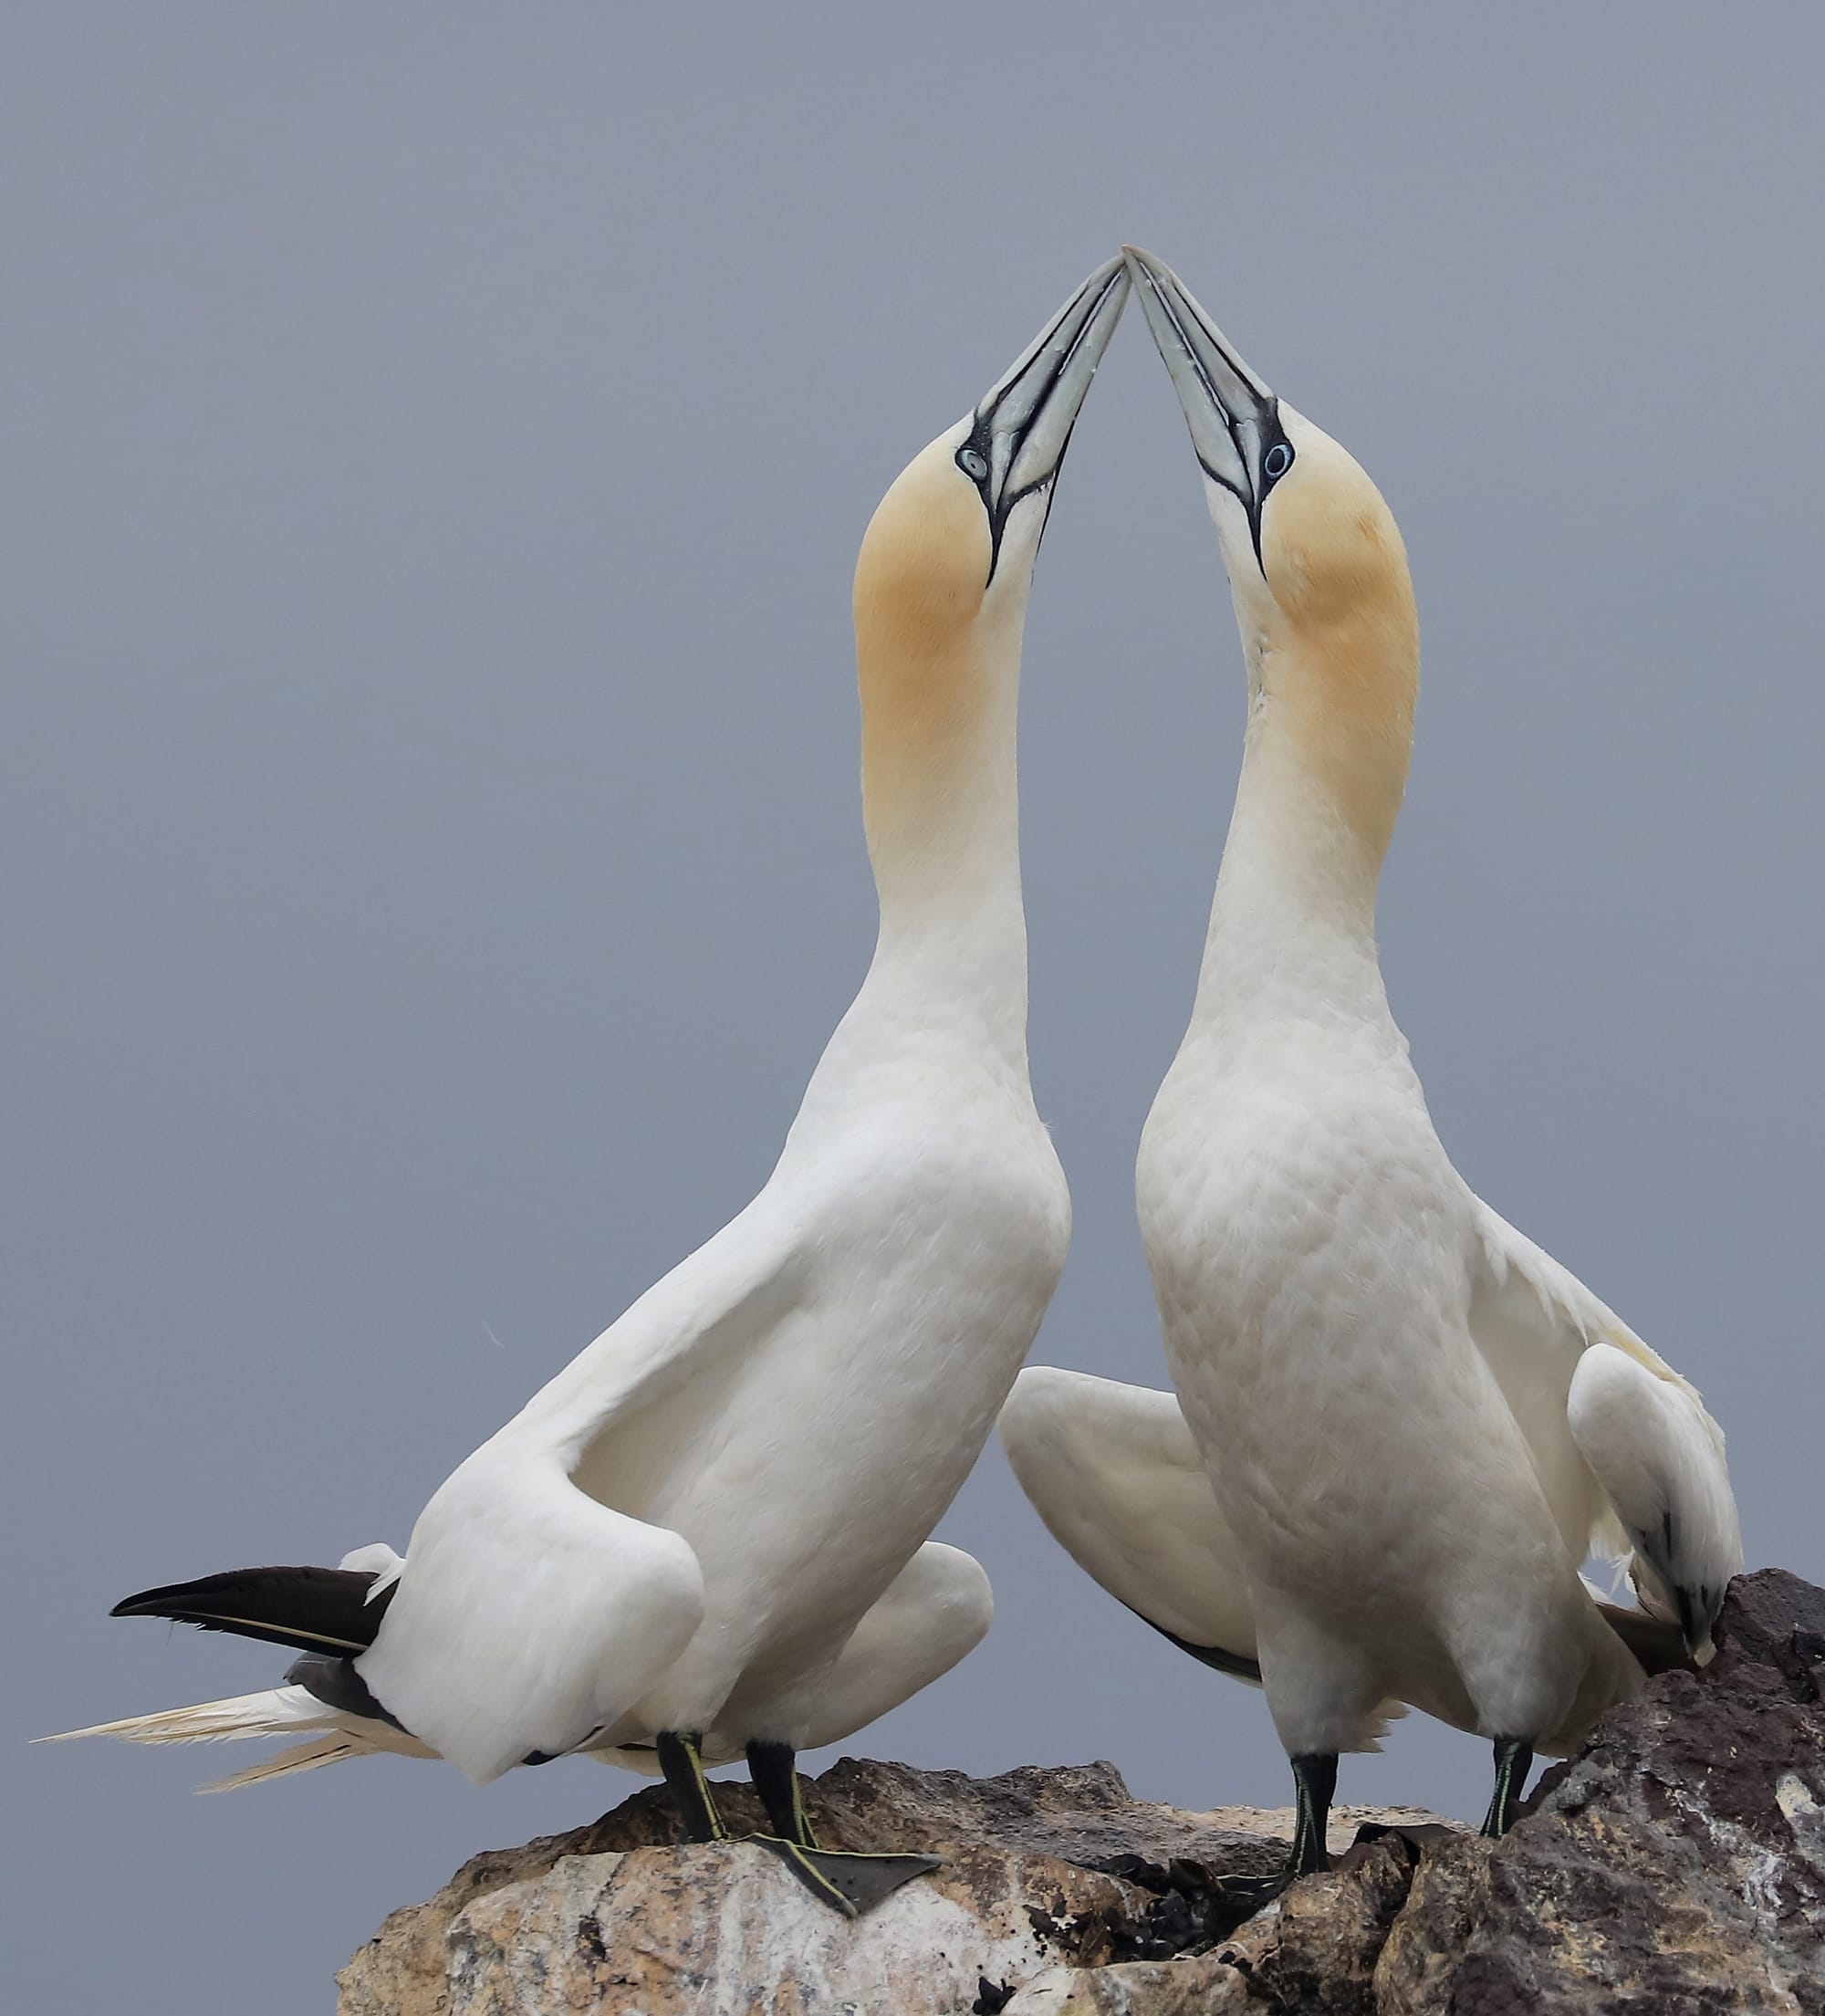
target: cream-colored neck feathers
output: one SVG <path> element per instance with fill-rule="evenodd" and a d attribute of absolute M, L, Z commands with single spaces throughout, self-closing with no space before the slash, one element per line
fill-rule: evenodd
<path fill-rule="evenodd" d="M 1028 553 L 1004 551 L 994 590 L 984 593 L 992 554 L 986 517 L 973 486 L 954 467 L 946 438 L 914 460 L 889 492 L 870 525 L 858 563 L 854 599 L 861 714 L 863 817 L 881 903 L 881 932 L 873 977 L 917 992 L 938 1015 L 941 1002 L 1025 1049 L 1026 946 L 1018 865 L 1016 728 L 1019 657 Z"/>
<path fill-rule="evenodd" d="M 1418 674 L 1417 620 L 1403 545 L 1392 516 L 1369 479 L 1342 450 L 1312 429 L 1294 471 L 1271 496 L 1262 540 L 1266 579 L 1249 558 L 1234 561 L 1236 613 L 1249 667 L 1251 706 L 1241 779 L 1213 913 L 1205 980 L 1227 987 L 1238 958 L 1267 962 L 1292 980 L 1300 962 L 1288 951 L 1300 942 L 1314 949 L 1314 972 L 1373 962 L 1374 906 L 1379 872 L 1397 820 L 1410 761 Z"/>

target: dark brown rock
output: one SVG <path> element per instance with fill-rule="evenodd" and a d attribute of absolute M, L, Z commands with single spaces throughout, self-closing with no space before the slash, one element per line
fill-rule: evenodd
<path fill-rule="evenodd" d="M 1779 1571 L 1738 1579 L 1726 1603 L 1719 1656 L 1703 1674 L 1669 1673 L 1604 1718 L 1580 1756 L 1550 1774 L 1530 1812 L 1500 1844 L 1458 1842 L 1427 1854 L 1377 1969 L 1378 2009 L 1387 2016 L 1503 2016 L 1524 2009 L 1546 2016 L 1707 2016 L 1825 2012 L 1825 1712 L 1812 1686 L 1812 1638 L 1825 1620 L 1825 1593 Z"/>
<path fill-rule="evenodd" d="M 912 1885 L 852 1927 L 813 1902 L 766 1851 L 744 1844 L 683 1848 L 664 1793 L 643 1791 L 586 1828 L 474 1858 L 432 1900 L 392 1915 L 340 1975 L 342 2016 L 539 2016 L 548 2009 L 612 2011 L 841 2011 L 871 1974 L 892 1985 L 893 2016 L 1001 2006 L 1038 1977 L 1081 1981 L 1106 1973 L 1108 1993 L 1172 1989 L 1173 2002 L 1134 2001 L 1134 2010 L 1186 2006 L 1193 1979 L 1132 1964 L 1208 1945 L 1237 1915 L 1221 1904 L 1215 1878 L 1271 1871 L 1284 1859 L 1292 1816 L 1239 1807 L 1196 1814 L 1132 1799 L 1112 1764 L 1019 1770 L 991 1779 L 845 1759 L 808 1787 L 808 1806 L 821 1838 L 860 1852 L 918 1851 L 946 1856 L 944 1870 Z M 758 1828 L 762 1815 L 746 1784 L 718 1784 L 718 1802 L 733 1829 Z M 1343 1809 L 1340 1823 L 1405 1823 L 1428 1818 L 1409 1811 Z M 1224 1980 L 1246 1985 L 1246 1971 L 1213 1960 L 1197 2006 Z M 1064 2008 L 1122 2007 L 1079 2000 Z"/>
<path fill-rule="evenodd" d="M 1704 1677 L 1713 1687 L 1747 1692 L 1762 1692 L 1777 1682 L 1793 1702 L 1810 1706 L 1825 1699 L 1825 1592 L 1784 1570 L 1772 1569 L 1741 1576 L 1733 1584 L 1717 1630 L 1718 1654 Z"/>
<path fill-rule="evenodd" d="M 1055 1857 L 1095 1869 L 1137 1856 L 1164 1866 L 1176 1857 L 1195 1860 L 1235 1873 L 1266 1874 L 1284 1857 L 1279 1840 L 1261 1831 L 1261 1822 L 1278 1818 L 1249 1809 L 1224 1809 L 1204 1815 L 1133 1799 L 1113 1763 L 1020 1768 L 990 1779 L 975 1780 L 964 1773 L 845 1758 L 807 1786 L 807 1806 L 819 1838 L 858 1852 L 954 1853 L 965 1845 L 986 1844 Z M 544 1855 L 547 1866 L 559 1855 L 674 1844 L 681 1838 L 676 1817 L 662 1787 L 640 1792 L 589 1827 L 531 1845 L 524 1854 Z M 734 1833 L 764 1826 L 761 1809 L 746 1783 L 718 1781 L 717 1799 Z"/>
<path fill-rule="evenodd" d="M 1373 2016 L 1373 1973 L 1391 1924 L 1406 1897 L 1420 1851 L 1399 1834 L 1387 1831 L 1382 1838 L 1350 1851 L 1332 1872 L 1304 1880 L 1242 1926 L 1231 1938 L 1178 1959 L 1074 1969 L 1054 1969 L 1038 1977 L 1006 2005 L 1006 2016 Z"/>
<path fill-rule="evenodd" d="M 1414 1846 L 1395 1833 L 1351 1850 L 1334 1870 L 1292 1885 L 1280 1903 L 1275 1934 L 1252 1968 L 1252 1992 L 1273 2009 L 1309 2016 L 1376 2016 L 1371 1980 L 1391 1927 L 1407 1900 L 1419 1854 Z"/>
<path fill-rule="evenodd" d="M 1200 1814 L 1132 1800 L 1110 1764 L 1017 1771 L 989 1781 L 846 1759 L 813 1784 L 808 1805 L 825 1839 L 859 1850 L 923 1849 L 946 1861 L 854 1925 L 818 1906 L 766 1851 L 744 1843 L 681 1848 L 661 1793 L 642 1792 L 588 1828 L 472 1860 L 435 1899 L 392 1917 L 342 1975 L 342 2016 L 544 2016 L 547 2011 L 680 2016 L 891 2011 L 902 2016 L 1825 2016 L 1825 1591 L 1774 1570 L 1737 1580 L 1720 1621 L 1718 1656 L 1703 1673 L 1670 1672 L 1602 1720 L 1580 1755 L 1550 1771 L 1508 1839 L 1492 1844 L 1410 1812 L 1377 1814 L 1331 1873 L 1304 1880 L 1241 1926 L 1220 1876 L 1264 1873 L 1283 1856 L 1291 1816 L 1237 1808 Z M 734 1827 L 760 1823 L 746 1786 L 718 1789 Z"/>

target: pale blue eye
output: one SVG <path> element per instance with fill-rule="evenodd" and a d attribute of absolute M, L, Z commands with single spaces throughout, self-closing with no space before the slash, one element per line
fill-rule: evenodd
<path fill-rule="evenodd" d="M 983 455 L 974 448 L 966 447 L 958 452 L 956 459 L 963 470 L 975 481 L 980 482 L 988 475 L 988 464 Z"/>
<path fill-rule="evenodd" d="M 1275 444 L 1267 452 L 1263 464 L 1264 472 L 1269 479 L 1277 479 L 1285 474 L 1293 460 L 1293 453 L 1289 444 L 1283 441 Z"/>

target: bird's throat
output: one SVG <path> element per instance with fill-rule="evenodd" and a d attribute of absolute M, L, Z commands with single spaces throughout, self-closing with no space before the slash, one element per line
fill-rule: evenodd
<path fill-rule="evenodd" d="M 1416 655 L 1410 638 L 1330 638 L 1327 651 L 1297 642 L 1264 652 L 1256 679 L 1241 776 L 1214 904 L 1200 995 L 1226 999 L 1254 983 L 1346 988 L 1358 972 L 1367 993 L 1381 996 L 1373 939 L 1379 873 L 1398 818 L 1409 764 L 1416 690 Z"/>
<path fill-rule="evenodd" d="M 1020 883 L 1016 738 L 1019 638 L 985 638 L 972 629 L 925 650 L 864 646 L 860 654 L 864 821 L 881 905 L 881 937 L 875 975 L 972 1004 L 1025 1034 L 1026 941 Z"/>

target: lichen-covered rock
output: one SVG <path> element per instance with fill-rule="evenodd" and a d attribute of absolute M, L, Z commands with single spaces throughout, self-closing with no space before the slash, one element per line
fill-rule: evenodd
<path fill-rule="evenodd" d="M 1376 1976 L 1377 2016 L 1507 2016 L 1510 2011 L 1575 2016 L 1819 2016 L 1825 2011 L 1825 1707 L 1820 1707 L 1820 1660 L 1825 1656 L 1825 1593 L 1780 1571 L 1765 1571 L 1734 1583 L 1721 1624 L 1719 1656 L 1705 1673 L 1663 1675 L 1642 1697 L 1606 1717 L 1579 1758 L 1548 1774 L 1529 1816 L 1501 1844 L 1461 1842 L 1427 1855 L 1388 1939 Z"/>
<path fill-rule="evenodd" d="M 893 2011 L 895 2016 L 998 2009 L 1037 1976 L 1108 1972 L 1183 1996 L 1187 1975 L 1152 1972 L 1150 1959 L 1210 1942 L 1236 1922 L 1214 1885 L 1216 1874 L 1261 1875 L 1279 1865 L 1290 1837 L 1291 1813 L 1236 1807 L 1198 1814 L 1132 1799 L 1111 1764 L 1018 1770 L 990 1780 L 845 1759 L 808 1787 L 808 1804 L 821 1838 L 863 1852 L 915 1851 L 946 1856 L 943 1870 L 915 1881 L 853 1926 L 815 1902 L 767 1851 L 748 1845 L 680 1847 L 671 1805 L 658 1789 L 639 1793 L 589 1827 L 474 1858 L 432 1900 L 392 1915 L 341 1974 L 340 2016 L 541 2016 L 549 2011 L 665 2016 L 683 2011 Z M 1393 1823 L 1428 1819 L 1414 1812 L 1340 1808 L 1331 1838 L 1340 1850 L 1363 1821 Z M 718 1802 L 733 1828 L 762 1824 L 746 1786 L 718 1785 Z M 1212 1979 L 1246 1977 L 1215 1962 Z"/>
<path fill-rule="evenodd" d="M 1035 1979 L 1002 2006 L 1002 2016 L 1241 2016 L 1251 2008 L 1247 1976 L 1214 1953 L 1168 1961 L 1119 1963 L 1094 1969 L 1051 1969 Z"/>
<path fill-rule="evenodd" d="M 1300 2012 L 1300 2016 L 1374 2016 L 1372 1978 L 1391 1927 L 1406 1902 L 1420 1853 L 1408 1840 L 1392 1833 L 1353 1849 L 1333 1871 L 1295 1884 L 1282 1898 L 1272 1930 L 1250 1966 L 1251 1993 L 1274 2009 Z"/>
<path fill-rule="evenodd" d="M 1349 1851 L 1331 1872 L 1306 1879 L 1210 1949 L 1175 1959 L 1048 1972 L 1036 1979 L 1006 2004 L 1005 2016 L 1239 2016 L 1285 2012 L 1285 2016 L 1375 2016 L 1374 1972 L 1391 1925 L 1405 1902 L 1421 1848 L 1400 1833 L 1381 1833 Z M 1426 1833 L 1453 1839 L 1453 1831 L 1439 1827 Z"/>
<path fill-rule="evenodd" d="M 525 2016 L 533 2011 L 639 2011 L 641 2016 L 741 2016 L 751 2011 L 805 2016 L 847 2010 L 903 2012 L 903 2016 L 951 2016 L 977 2000 L 983 1978 L 1024 1979 L 1062 1959 L 1092 1968 L 1110 1958 L 1111 1928 L 1142 1902 L 1121 1881 L 1054 1860 L 977 1847 L 963 1851 L 933 1875 L 904 1886 L 860 1921 L 848 1922 L 815 1901 L 771 1853 L 749 1844 L 565 1858 L 542 1878 L 488 1893 L 456 1917 L 449 1932 L 449 2016 Z"/>
<path fill-rule="evenodd" d="M 471 1861 L 436 1898 L 392 1917 L 341 1976 L 343 2016 L 1825 2016 L 1825 1592 L 1774 1571 L 1738 1579 L 1725 1606 L 1718 1656 L 1703 1674 L 1670 1673 L 1602 1721 L 1579 1757 L 1548 1773 L 1527 1816 L 1497 1844 L 1416 1814 L 1339 1810 L 1330 1839 L 1341 1860 L 1251 1917 L 1222 1878 L 1265 1874 L 1283 1856 L 1291 1815 L 1234 1808 L 1199 1814 L 1132 1800 L 1111 1765 L 1017 1771 L 990 1781 L 845 1760 L 811 1786 L 808 1803 L 823 1838 L 857 1850 L 923 1850 L 946 1860 L 855 1923 L 826 1911 L 766 1850 L 746 1844 L 678 1848 L 672 1812 L 658 1792 L 641 1793 L 589 1828 Z M 720 1802 L 736 1827 L 760 1823 L 746 1787 L 724 1787 Z"/>

